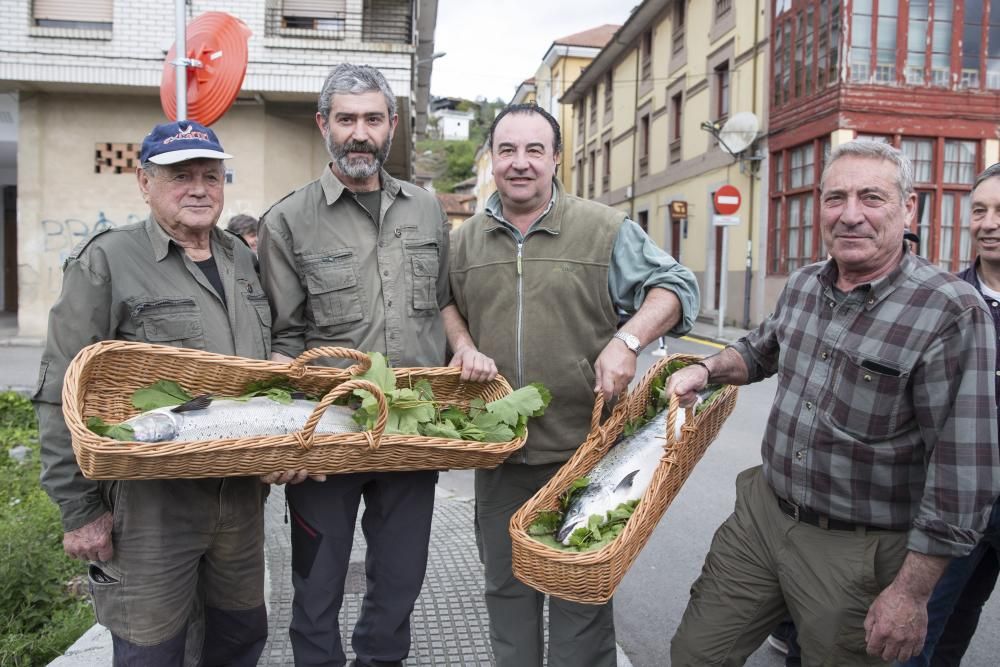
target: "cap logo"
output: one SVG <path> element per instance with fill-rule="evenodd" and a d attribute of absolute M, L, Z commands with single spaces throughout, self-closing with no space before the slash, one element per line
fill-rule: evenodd
<path fill-rule="evenodd" d="M 195 139 L 205 141 L 210 141 L 210 138 L 207 133 L 195 130 L 190 124 L 187 128 L 179 128 L 179 132 L 176 134 L 163 140 L 162 144 L 169 144 L 179 140 L 188 140 Z"/>

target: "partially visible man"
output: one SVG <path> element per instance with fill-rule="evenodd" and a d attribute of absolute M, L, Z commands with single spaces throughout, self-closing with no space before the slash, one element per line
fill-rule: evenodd
<path fill-rule="evenodd" d="M 61 394 L 66 367 L 79 350 L 95 341 L 117 339 L 170 345 L 267 360 L 270 350 L 270 312 L 248 248 L 215 227 L 223 207 L 224 153 L 214 132 L 192 120 L 158 125 L 142 142 L 138 186 L 151 211 L 147 221 L 107 230 L 78 246 L 66 260 L 61 294 L 50 313 L 46 346 L 34 399 L 40 425 L 44 488 L 61 509 L 66 554 L 90 561 L 89 575 L 96 616 L 113 634 L 114 665 L 183 665 L 188 619 L 203 594 L 206 642 L 201 665 L 256 665 L 268 634 L 263 596 L 263 505 L 266 487 L 256 478 L 94 481 L 82 477 L 61 411 Z"/>
<path fill-rule="evenodd" d="M 316 121 L 332 159 L 319 178 L 278 202 L 262 218 L 259 247 L 262 280 L 272 302 L 274 356 L 281 361 L 318 346 L 337 346 L 384 353 L 394 367 L 443 366 L 446 343 L 439 310 L 451 300 L 447 274 L 449 225 L 435 197 L 421 188 L 395 179 L 382 169 L 398 120 L 395 97 L 383 75 L 373 67 L 343 64 L 333 68 L 320 93 Z M 363 496 L 366 506 L 361 521 L 367 543 L 366 566 L 367 589 L 352 640 L 357 665 L 400 666 L 410 648 L 410 616 L 424 579 L 437 473 L 432 471 L 356 473 L 305 479 L 305 471 L 269 476 L 268 481 L 296 483 L 285 490 L 291 516 L 294 599 L 290 634 L 296 665 L 345 665 L 345 657 L 338 622 L 359 503 Z"/>
<path fill-rule="evenodd" d="M 227 231 L 231 232 L 238 235 L 245 241 L 252 251 L 257 252 L 258 220 L 252 216 L 245 214 L 238 214 L 231 217 L 227 224 Z"/>
<path fill-rule="evenodd" d="M 903 240 L 916 208 L 910 161 L 890 145 L 855 140 L 833 149 L 821 178 L 820 227 L 831 260 L 807 266 L 790 275 L 774 312 L 758 329 L 711 358 L 673 374 L 667 388 L 687 405 L 707 383 L 747 384 L 777 374 L 781 377 L 762 444 L 763 467 L 750 468 L 737 477 L 735 510 L 717 532 L 670 650 L 674 666 L 741 665 L 788 611 L 795 623 L 804 664 L 859 665 L 907 659 L 922 648 L 927 621 L 926 603 L 949 559 L 970 552 L 986 525 L 986 510 L 1000 490 L 994 391 L 995 335 L 988 311 L 973 287 L 912 253 Z"/>
<path fill-rule="evenodd" d="M 928 606 L 928 629 L 923 651 L 908 662 L 906 667 L 958 667 L 976 631 L 982 609 L 994 590 L 1000 568 L 1000 499 L 993 506 L 989 521 L 982 539 L 968 555 L 952 561 L 938 583 Z M 973 265 L 958 275 L 980 292 L 992 314 L 996 335 L 1000 339 L 1000 162 L 986 169 L 976 180 L 972 194 L 970 231 L 977 256 Z M 997 423 L 1000 432 L 1000 358 L 996 369 Z"/>
<path fill-rule="evenodd" d="M 545 596 L 517 580 L 512 573 L 509 523 L 513 513 L 553 476 L 587 436 L 596 391 L 609 400 L 625 391 L 634 374 L 640 348 L 670 330 L 679 335 L 690 329 L 698 312 L 699 291 L 693 274 L 656 246 L 640 227 L 617 210 L 567 194 L 555 175 L 562 151 L 559 123 L 535 105 L 511 105 L 497 114 L 488 136 L 497 190 L 484 209 L 457 229 L 452 240 L 451 281 L 455 303 L 444 310 L 449 342 L 455 354 L 451 365 L 462 366 L 464 378 L 483 379 L 499 369 L 516 388 L 538 380 L 551 390 L 553 399 L 544 416 L 532 421 L 526 446 L 496 469 L 475 471 L 476 533 L 486 578 L 486 596 L 494 656 L 499 667 L 541 667 L 544 655 L 542 612 Z M 617 664 L 612 604 L 586 605 L 550 598 L 548 666 L 612 666 Z M 618 330 L 618 309 L 634 315 Z"/>

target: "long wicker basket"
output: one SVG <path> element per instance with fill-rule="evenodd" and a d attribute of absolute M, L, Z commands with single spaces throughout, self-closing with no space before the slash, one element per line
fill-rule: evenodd
<path fill-rule="evenodd" d="M 67 370 L 63 392 L 63 412 L 72 437 L 73 448 L 82 473 L 92 479 L 190 478 L 257 475 L 280 471 L 305 469 L 313 473 L 454 469 L 495 467 L 525 443 L 523 437 L 500 444 L 426 437 L 383 434 L 386 422 L 385 397 L 375 384 L 355 378 L 369 368 L 368 355 L 347 348 L 315 348 L 286 364 L 136 342 L 102 341 L 81 350 Z M 254 438 L 154 443 L 123 442 L 96 435 L 85 426 L 88 418 L 96 415 L 108 423 L 121 422 L 137 413 L 130 400 L 134 391 L 161 379 L 174 380 L 192 394 L 240 395 L 250 382 L 281 377 L 300 390 L 325 396 L 299 433 Z M 437 402 L 461 406 L 476 398 L 491 401 L 511 394 L 511 386 L 500 376 L 488 383 L 462 383 L 457 368 L 394 368 L 398 387 L 424 378 L 430 382 Z M 314 434 L 323 412 L 334 400 L 358 388 L 370 391 L 378 400 L 381 413 L 372 431 L 340 434 Z M 319 357 L 337 357 L 357 362 L 346 369 L 306 365 Z"/>
<path fill-rule="evenodd" d="M 626 423 L 642 415 L 650 399 L 650 383 L 671 360 L 691 362 L 701 359 L 696 356 L 675 354 L 661 360 L 648 371 L 634 390 L 618 404 L 606 423 L 592 430 L 580 448 L 549 482 L 515 513 L 510 524 L 514 576 L 523 582 L 542 592 L 564 599 L 587 604 L 603 604 L 609 600 L 629 568 L 644 546 L 667 508 L 734 408 L 737 392 L 736 387 L 730 386 L 697 416 L 688 413 L 678 442 L 674 437 L 678 406 L 675 396 L 671 401 L 667 423 L 667 443 L 664 454 L 643 497 L 618 537 L 602 549 L 589 552 L 561 551 L 542 544 L 527 534 L 527 529 L 542 510 L 558 510 L 559 498 L 575 479 L 586 476 L 620 436 Z"/>

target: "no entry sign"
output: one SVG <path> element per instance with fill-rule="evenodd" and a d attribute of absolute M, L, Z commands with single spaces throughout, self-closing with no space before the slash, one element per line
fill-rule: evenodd
<path fill-rule="evenodd" d="M 713 194 L 713 202 L 715 210 L 718 214 L 726 216 L 735 214 L 738 210 L 741 204 L 741 195 L 738 189 L 731 185 L 723 185 Z"/>

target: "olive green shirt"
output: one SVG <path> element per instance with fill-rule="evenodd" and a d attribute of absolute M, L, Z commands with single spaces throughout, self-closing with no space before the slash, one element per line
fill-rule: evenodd
<path fill-rule="evenodd" d="M 264 292 L 257 276 L 253 252 L 234 236 L 215 227 L 211 233 L 211 247 L 226 294 L 224 303 L 200 269 L 151 217 L 144 222 L 105 230 L 77 247 L 66 260 L 61 293 L 49 315 L 47 339 L 33 400 L 39 420 L 42 461 L 42 485 L 61 510 L 64 529 L 70 531 L 90 523 L 106 511 L 96 483 L 83 477 L 72 450 L 70 435 L 62 416 L 61 397 L 64 375 L 71 360 L 85 346 L 103 340 L 117 339 L 162 344 L 258 359 L 270 357 L 270 313 Z"/>
<path fill-rule="evenodd" d="M 271 300 L 273 320 L 273 350 L 291 357 L 318 346 L 336 346 L 385 354 L 393 366 L 443 366 L 446 342 L 440 310 L 452 301 L 448 276 L 449 223 L 435 197 L 422 188 L 381 173 L 381 204 L 378 221 L 359 203 L 355 195 L 336 178 L 328 165 L 319 178 L 276 203 L 261 219 L 258 244 L 262 283 Z"/>

